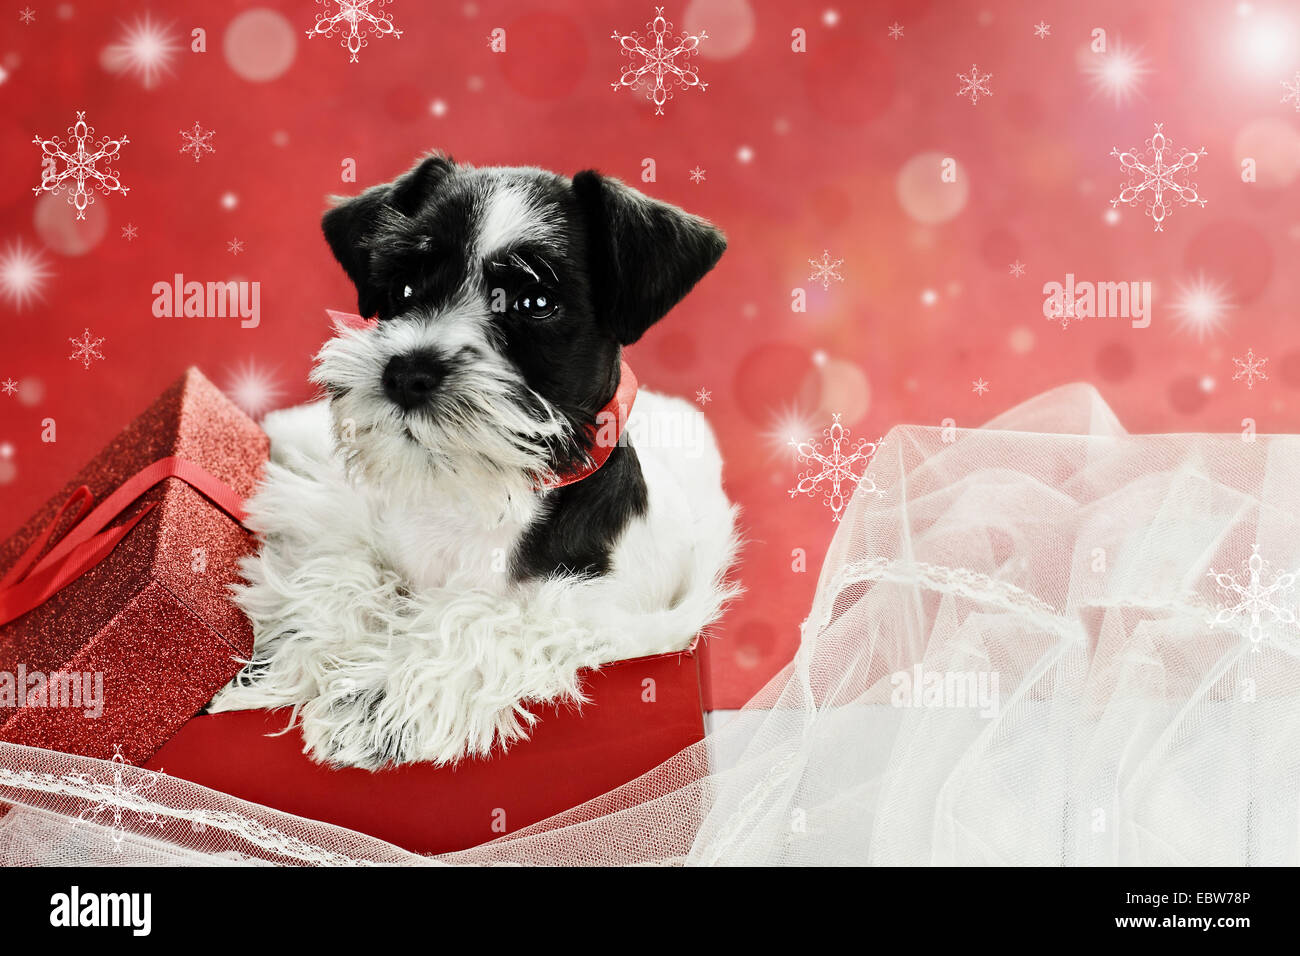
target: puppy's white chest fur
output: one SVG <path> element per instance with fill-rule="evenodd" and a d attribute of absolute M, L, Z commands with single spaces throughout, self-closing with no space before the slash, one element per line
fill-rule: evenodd
<path fill-rule="evenodd" d="M 369 496 L 378 538 L 385 560 L 417 591 L 449 587 L 478 587 L 503 595 L 509 588 L 510 557 L 539 507 L 535 502 L 503 503 L 500 520 L 487 524 L 479 513 L 470 511 L 451 496 L 432 496 L 425 502 L 397 502 L 382 496 Z"/>

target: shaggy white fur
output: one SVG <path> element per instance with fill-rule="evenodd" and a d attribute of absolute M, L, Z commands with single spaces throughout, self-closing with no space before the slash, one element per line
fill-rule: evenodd
<path fill-rule="evenodd" d="M 292 706 L 308 751 L 317 760 L 372 768 L 409 761 L 447 763 L 491 752 L 525 736 L 536 719 L 526 705 L 582 698 L 578 671 L 613 661 L 685 648 L 739 590 L 726 576 L 738 548 L 736 510 L 722 491 L 720 455 L 704 417 L 688 402 L 641 391 L 626 427 L 642 466 L 649 497 L 648 514 L 630 524 L 616 546 L 611 573 L 595 579 L 562 578 L 512 585 L 508 572 L 509 549 L 529 515 L 546 506 L 544 492 L 489 526 L 452 499 L 396 500 L 348 469 L 331 436 L 330 413 L 323 402 L 270 414 L 263 424 L 272 440 L 272 456 L 263 483 L 248 504 L 250 526 L 262 536 L 262 548 L 241 565 L 247 584 L 238 587 L 235 599 L 254 623 L 256 666 L 218 694 L 211 711 Z"/>

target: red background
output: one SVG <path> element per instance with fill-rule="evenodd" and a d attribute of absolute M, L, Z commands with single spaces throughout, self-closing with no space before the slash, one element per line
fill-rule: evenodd
<path fill-rule="evenodd" d="M 1237 430 L 1248 416 L 1266 433 L 1300 427 L 1300 348 L 1293 334 L 1300 161 L 1300 118 L 1281 85 L 1300 69 L 1300 13 L 1293 4 L 1169 3 L 816 3 L 716 0 L 671 3 L 664 13 L 682 29 L 709 32 L 694 63 L 708 89 L 677 90 L 660 117 L 642 94 L 610 88 L 626 63 L 611 33 L 646 32 L 653 2 L 391 2 L 385 7 L 403 36 L 375 38 L 352 64 L 336 36 L 306 38 L 319 7 L 309 2 L 8 3 L 0 11 L 0 255 L 21 243 L 48 275 L 25 303 L 0 268 L 0 378 L 18 386 L 0 399 L 0 536 L 10 532 L 189 363 L 230 389 L 245 371 L 275 391 L 270 407 L 307 400 L 310 357 L 327 334 L 325 307 L 351 309 L 354 294 L 318 235 L 325 197 L 389 179 L 431 147 L 476 164 L 533 164 L 568 173 L 593 166 L 719 223 L 731 244 L 718 269 L 628 356 L 647 387 L 687 395 L 709 389 L 707 412 L 721 438 L 729 490 L 742 505 L 749 543 L 739 574 L 748 588 L 710 646 L 715 707 L 738 706 L 791 655 L 834 524 L 821 499 L 788 496 L 801 469 L 785 440 L 816 437 L 837 411 L 856 437 L 874 438 L 899 422 L 975 424 L 1057 383 L 1092 380 L 1132 430 Z M 36 197 L 41 154 L 32 137 L 65 136 L 79 109 L 101 135 L 130 137 L 115 166 L 130 194 L 99 195 L 80 224 L 62 195 Z M 1208 204 L 1177 209 L 1158 233 L 1143 210 L 1109 205 L 1127 179 L 1110 149 L 1141 149 L 1157 122 L 1177 146 L 1208 151 L 1192 177 Z M 1064 327 L 1043 318 L 1043 285 L 1073 271 L 1080 280 L 1153 282 L 1152 326 L 1134 330 L 1126 319 L 1090 318 Z M 243 330 L 236 319 L 153 318 L 151 286 L 180 272 L 189 280 L 261 281 L 261 326 Z M 178 47 L 156 78 L 135 71 L 110 49 L 146 14 Z M 1205 336 L 1179 322 L 1178 304 L 1199 277 L 1232 306 Z M 1124 97 L 1098 87 L 1089 71 L 1128 55 L 1140 68 Z M 957 95 L 957 75 L 973 65 L 992 76 L 978 104 Z M 216 134 L 200 162 L 177 150 L 195 121 Z M 1247 348 L 1269 359 L 1253 389 L 1231 378 Z M 808 259 L 841 258 L 843 282 L 810 284 Z M 89 369 L 68 357 L 84 328 L 105 340 Z M 940 182 L 941 158 L 957 160 L 958 183 Z M 263 81 L 245 75 L 279 59 L 283 72 Z M 793 288 L 808 290 L 807 313 L 791 312 Z M 206 53 L 190 51 L 192 28 L 206 29 Z M 491 52 L 488 36 L 504 26 L 507 52 Z M 1089 49 L 1094 28 L 1106 30 L 1107 53 Z M 44 418 L 57 420 L 57 442 L 41 442 Z M 357 161 L 357 183 L 339 180 L 347 157 Z M 806 573 L 791 570 L 794 548 L 810 555 Z M 793 29 L 807 31 L 807 52 L 791 51 Z M 1257 182 L 1242 181 L 1243 158 L 1256 160 Z M 644 158 L 655 159 L 656 181 L 641 180 Z"/>

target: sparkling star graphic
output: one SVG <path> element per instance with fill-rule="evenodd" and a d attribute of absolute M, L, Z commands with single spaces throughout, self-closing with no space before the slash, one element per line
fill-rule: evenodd
<path fill-rule="evenodd" d="M 157 85 L 162 75 L 172 73 L 172 62 L 181 48 L 170 26 L 156 23 L 146 14 L 143 19 L 137 19 L 127 30 L 118 42 L 105 50 L 105 65 L 114 72 L 129 72 L 135 74 L 144 88 L 149 89 Z"/>
<path fill-rule="evenodd" d="M 1178 296 L 1171 304 L 1180 330 L 1195 335 L 1198 341 L 1204 341 L 1206 337 L 1219 331 L 1227 315 L 1234 307 L 1229 296 L 1227 283 L 1208 278 L 1204 273 L 1199 273 L 1193 280 L 1179 283 L 1177 287 Z"/>
<path fill-rule="evenodd" d="M 1094 54 L 1081 68 L 1088 75 L 1096 93 L 1110 94 L 1117 108 L 1137 93 L 1143 77 L 1152 72 L 1148 67 L 1148 62 L 1142 55 L 1140 49 L 1130 49 L 1116 38 L 1111 41 L 1109 51 L 1104 54 Z"/>
<path fill-rule="evenodd" d="M 49 263 L 39 251 L 28 248 L 20 239 L 7 244 L 0 256 L 0 296 L 16 308 L 21 310 L 43 298 L 43 289 L 47 281 L 53 274 L 47 267 Z"/>
<path fill-rule="evenodd" d="M 236 404 L 251 416 L 257 418 L 278 404 L 282 391 L 273 369 L 264 368 L 254 360 L 249 360 L 232 371 L 223 390 Z"/>

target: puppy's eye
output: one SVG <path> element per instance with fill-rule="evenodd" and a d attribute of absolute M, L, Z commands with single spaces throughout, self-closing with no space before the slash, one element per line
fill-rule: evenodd
<path fill-rule="evenodd" d="M 541 320 L 550 318 L 558 312 L 559 306 L 558 298 L 553 291 L 539 284 L 534 284 L 523 290 L 513 303 L 513 310 L 532 319 Z"/>
<path fill-rule="evenodd" d="M 403 288 L 403 298 L 409 298 L 413 295 L 413 290 L 411 286 L 405 285 Z"/>

